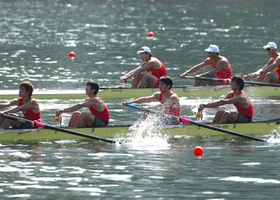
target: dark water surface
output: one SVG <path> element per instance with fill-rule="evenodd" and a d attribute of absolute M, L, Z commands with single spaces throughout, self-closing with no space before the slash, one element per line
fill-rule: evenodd
<path fill-rule="evenodd" d="M 103 86 L 112 86 L 119 85 L 119 77 L 140 64 L 140 60 L 136 52 L 141 46 L 148 45 L 152 50 L 153 54 L 164 62 L 176 85 L 193 84 L 190 80 L 179 80 L 179 75 L 193 65 L 205 59 L 207 55 L 203 50 L 211 44 L 217 44 L 220 48 L 221 54 L 227 57 L 231 63 L 235 74 L 245 74 L 253 71 L 264 65 L 269 58 L 262 48 L 268 41 L 274 41 L 280 46 L 278 28 L 280 22 L 279 13 L 279 1 L 263 0 L 232 1 L 212 0 L 185 1 L 171 0 L 138 1 L 128 0 L 95 1 L 85 0 L 78 1 L 54 0 L 39 1 L 15 0 L 13 1 L 0 1 L 0 45 L 0 89 L 17 89 L 19 81 L 30 80 L 39 89 L 83 89 L 86 81 L 93 78 Z M 205 138 L 189 138 L 170 141 L 160 137 L 148 136 L 141 140 L 132 138 L 131 142 L 118 145 L 100 144 L 90 141 L 81 143 L 73 141 L 44 142 L 37 144 L 16 143 L 12 144 L 1 144 L 0 149 L 0 199 L 7 199 L 278 199 L 280 186 L 279 161 L 279 144 L 264 143 L 229 137 Z M 135 111 L 120 107 L 121 101 L 109 100 L 108 104 L 112 112 L 112 123 L 121 124 L 133 123 L 140 115 Z M 266 119 L 277 118 L 279 113 L 279 104 L 277 100 L 252 99 L 256 106 L 256 119 Z M 47 102 L 41 99 L 45 120 L 49 122 L 56 108 L 77 102 L 73 100 L 60 102 L 55 100 Z M 193 107 L 197 106 L 198 100 L 183 101 L 183 115 L 191 115 Z M 192 150 L 197 145 L 203 146 L 205 153 L 202 158 L 194 157 Z M 71 61 L 67 55 L 71 50 L 77 54 L 75 60 Z M 152 38 L 146 37 L 150 30 L 156 35 Z M 273 134 L 269 133 L 262 138 L 272 138 Z M 277 135 L 275 141 L 279 141 Z"/>

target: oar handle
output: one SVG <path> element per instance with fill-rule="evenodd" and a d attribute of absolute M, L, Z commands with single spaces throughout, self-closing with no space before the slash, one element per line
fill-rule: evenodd
<path fill-rule="evenodd" d="M 39 128 L 44 128 L 45 126 L 45 124 L 41 122 L 37 121 L 34 121 L 34 125 L 32 126 Z"/>
<path fill-rule="evenodd" d="M 185 124 L 189 125 L 191 121 L 189 119 L 180 117 L 179 116 L 179 120 L 178 121 L 184 124 Z"/>

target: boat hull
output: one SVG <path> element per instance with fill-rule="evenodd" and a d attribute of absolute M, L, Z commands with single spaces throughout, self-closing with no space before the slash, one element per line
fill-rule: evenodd
<path fill-rule="evenodd" d="M 219 98 L 222 96 L 227 94 L 231 90 L 229 86 L 206 86 L 202 87 L 184 86 L 176 87 L 176 86 L 171 89 L 180 97 L 195 98 Z M 113 88 L 105 88 L 101 89 L 97 95 L 104 99 L 122 99 L 137 98 L 142 96 L 146 96 L 150 95 L 159 90 L 158 88 L 126 88 L 117 87 Z M 82 90 L 60 90 L 38 91 L 34 90 L 33 96 L 38 99 L 82 99 L 86 98 L 85 92 Z M 255 98 L 260 98 L 275 99 L 280 98 L 280 88 L 276 87 L 268 86 L 245 86 L 244 90 L 250 97 Z M 7 91 L 3 90 L 0 93 L 0 99 L 12 99 L 18 97 L 18 90 L 11 90 Z"/>
<path fill-rule="evenodd" d="M 232 124 L 208 124 L 218 128 L 222 131 L 217 131 L 195 125 L 182 125 L 174 127 L 169 127 L 161 130 L 157 130 L 156 132 L 163 135 L 171 137 L 181 137 L 194 136 L 192 137 L 201 136 L 226 136 L 237 137 L 223 132 L 223 130 L 227 130 L 247 135 L 259 135 L 270 134 L 274 132 L 279 132 L 279 126 L 274 122 L 271 123 L 267 122 L 252 122 L 254 123 Z M 17 129 L 19 130 L 13 129 L 15 130 L 4 130 L 0 131 L 0 141 L 11 141 L 9 142 L 18 141 L 47 141 L 66 140 L 70 139 L 77 140 L 92 140 L 86 138 L 74 135 L 68 133 L 58 132 L 52 130 L 46 129 L 23 130 Z M 103 138 L 108 138 L 112 139 L 125 138 L 129 136 L 133 135 L 133 130 L 128 130 L 130 126 L 126 125 L 121 126 L 113 126 L 91 129 L 93 128 L 80 128 L 70 129 L 70 130 L 85 134 L 91 135 Z"/>

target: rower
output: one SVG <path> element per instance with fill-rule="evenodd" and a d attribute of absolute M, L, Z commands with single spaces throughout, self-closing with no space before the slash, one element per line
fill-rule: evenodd
<path fill-rule="evenodd" d="M 219 100 L 215 102 L 200 105 L 199 109 L 202 110 L 206 108 L 214 108 L 227 104 L 232 104 L 236 107 L 237 111 L 238 112 L 233 112 L 225 111 L 221 110 L 217 112 L 213 120 L 213 123 L 248 123 L 252 121 L 254 110 L 253 106 L 248 96 L 242 91 L 244 86 L 244 81 L 241 77 L 237 76 L 234 76 L 231 80 L 230 88 L 231 86 L 232 91 L 227 94 L 224 99 Z"/>
<path fill-rule="evenodd" d="M 145 46 L 144 46 L 136 53 L 140 55 L 140 56 L 143 62 L 142 62 L 140 66 L 139 66 L 133 70 L 132 70 L 120 78 L 120 82 L 122 83 L 126 83 L 128 79 L 133 77 L 133 79 L 131 87 L 134 88 L 139 87 L 144 88 L 142 87 L 154 88 L 158 88 L 159 86 L 159 78 L 162 76 L 167 76 L 167 71 L 165 66 L 163 62 L 162 62 L 157 58 L 153 56 L 151 51 L 149 47 Z"/>
<path fill-rule="evenodd" d="M 143 115 L 145 117 L 149 114 L 155 114 L 161 115 L 164 119 L 164 124 L 169 125 L 175 125 L 179 124 L 176 117 L 180 117 L 180 104 L 179 99 L 176 93 L 172 92 L 171 89 L 173 85 L 173 83 L 172 79 L 168 76 L 164 76 L 159 79 L 159 86 L 160 92 L 156 92 L 152 95 L 151 96 L 141 97 L 134 100 L 124 102 L 121 104 L 125 106 L 125 105 L 133 103 L 142 103 L 151 102 L 155 100 L 160 102 L 160 105 L 155 106 L 152 110 L 157 112 L 151 112 L 151 109 L 146 109 L 148 110 L 142 109 L 145 111 Z"/>
<path fill-rule="evenodd" d="M 224 79 L 231 78 L 232 76 L 232 69 L 230 64 L 226 57 L 219 55 L 219 47 L 216 45 L 212 45 L 212 44 L 205 50 L 208 54 L 208 58 L 206 59 L 202 62 L 192 67 L 180 75 L 180 78 L 184 78 L 189 74 L 193 73 L 202 69 L 210 65 L 212 68 L 212 70 L 198 75 L 194 75 L 195 79 L 194 86 L 199 86 L 212 85 L 210 86 L 219 85 L 228 85 L 228 83 L 222 82 L 210 81 L 206 81 L 198 78 L 200 77 L 204 77 L 215 78 Z"/>
<path fill-rule="evenodd" d="M 0 105 L 0 109 L 2 109 L 7 108 L 12 106 L 16 106 L 16 107 L 4 112 L 8 114 L 12 114 L 15 116 L 19 116 L 14 113 L 16 113 L 21 111 L 23 115 L 24 118 L 30 120 L 35 121 L 40 121 L 41 117 L 41 113 L 39 105 L 35 98 L 32 97 L 32 92 L 33 94 L 34 87 L 31 82 L 27 81 L 24 81 L 20 83 L 19 88 L 19 98 L 11 101 L 7 104 L 2 104 Z M 0 123 L 1 129 L 7 129 L 11 127 L 13 128 L 24 129 L 29 129 L 34 128 L 31 124 L 25 123 L 18 120 L 13 120 L 2 117 L 0 117 Z"/>
<path fill-rule="evenodd" d="M 249 74 L 249 78 L 257 78 L 258 83 L 259 82 L 272 83 L 280 84 L 280 53 L 277 52 L 277 47 L 276 43 L 272 42 L 268 42 L 267 44 L 263 46 L 263 49 L 265 49 L 267 53 L 270 58 L 266 64 L 261 68 L 255 72 Z"/>
<path fill-rule="evenodd" d="M 99 90 L 99 84 L 93 81 L 88 81 L 86 84 L 86 95 L 88 96 L 85 100 L 85 101 L 63 109 L 58 109 L 56 112 L 56 116 L 60 116 L 62 113 L 67 112 L 73 112 L 70 119 L 68 126 L 69 127 L 79 127 L 77 128 L 86 127 L 103 127 L 107 126 L 109 122 L 110 114 L 106 104 L 104 102 L 101 98 L 97 96 L 97 94 Z M 80 109 L 85 107 L 86 107 L 88 108 L 90 112 L 83 112 L 77 111 Z"/>

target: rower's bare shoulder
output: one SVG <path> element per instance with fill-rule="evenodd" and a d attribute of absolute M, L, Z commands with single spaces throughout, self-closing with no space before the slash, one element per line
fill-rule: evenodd
<path fill-rule="evenodd" d="M 218 65 L 223 67 L 226 68 L 229 66 L 229 61 L 226 59 L 222 59 L 219 63 Z"/>
<path fill-rule="evenodd" d="M 279 64 L 280 62 L 280 55 L 278 55 L 278 56 L 275 61 L 275 62 Z"/>
<path fill-rule="evenodd" d="M 160 65 L 161 63 L 161 61 L 155 57 L 152 57 L 148 62 L 149 64 L 154 65 Z"/>
<path fill-rule="evenodd" d="M 95 102 L 99 102 L 100 100 L 100 98 L 98 97 L 89 97 L 91 98 L 87 98 L 86 101 Z"/>
<path fill-rule="evenodd" d="M 209 57 L 205 59 L 202 63 L 202 64 L 207 65 L 211 64 L 210 63 L 210 58 Z"/>
<path fill-rule="evenodd" d="M 179 100 L 179 98 L 177 94 L 175 93 L 173 93 L 170 97 L 170 99 L 175 100 Z"/>
<path fill-rule="evenodd" d="M 231 98 L 232 97 L 234 92 L 232 91 L 230 91 L 230 93 L 229 91 L 225 97 L 226 98 Z"/>
<path fill-rule="evenodd" d="M 40 103 L 35 99 L 31 101 L 32 103 L 38 105 Z"/>

